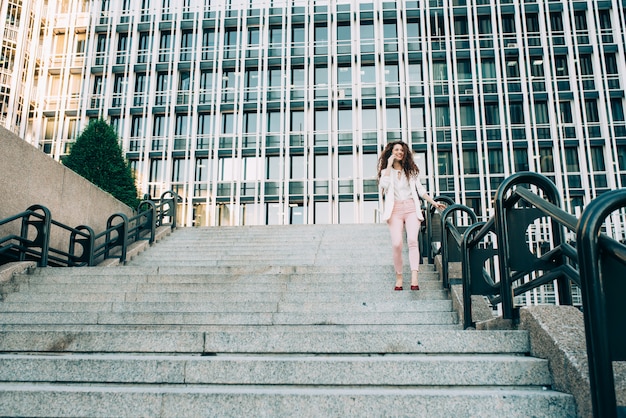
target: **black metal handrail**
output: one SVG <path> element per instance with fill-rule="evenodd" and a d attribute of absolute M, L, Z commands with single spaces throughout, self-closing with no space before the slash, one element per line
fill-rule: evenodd
<path fill-rule="evenodd" d="M 429 265 L 433 263 L 435 256 L 441 252 L 441 248 L 440 248 L 442 236 L 441 221 L 441 213 L 437 212 L 432 205 L 428 204 L 425 211 L 425 227 L 426 231 L 424 235 L 425 241 L 422 247 L 428 258 Z M 438 196 L 433 199 L 438 202 L 442 202 L 448 205 L 453 205 L 454 201 L 448 196 Z"/>
<path fill-rule="evenodd" d="M 560 304 L 572 304 L 571 283 L 578 285 L 582 289 L 592 400 L 595 417 L 618 417 L 614 385 L 612 361 L 626 361 L 626 334 L 623 329 L 623 319 L 626 315 L 623 298 L 626 293 L 626 246 L 599 232 L 605 220 L 613 211 L 626 209 L 626 190 L 618 190 L 602 194 L 587 206 L 579 220 L 559 207 L 560 201 L 554 183 L 538 173 L 518 173 L 505 180 L 496 193 L 494 216 L 486 222 L 478 222 L 461 231 L 454 223 L 446 220 L 446 212 L 442 217 L 443 237 L 449 237 L 442 246 L 442 275 L 447 271 L 446 254 L 459 250 L 461 255 L 464 313 L 464 328 L 472 327 L 471 295 L 485 295 L 493 305 L 502 303 L 502 317 L 516 321 L 517 312 L 512 298 L 549 283 L 556 283 Z M 539 219 L 546 219 L 544 226 L 549 226 L 550 238 L 542 254 L 530 252 L 526 230 Z M 565 241 L 565 229 L 577 234 L 575 243 Z M 530 281 L 514 286 L 523 277 L 529 277 Z M 491 270 L 485 267 L 486 261 L 490 262 Z M 447 210 L 460 210 L 453 206 Z"/>
<path fill-rule="evenodd" d="M 580 272 L 583 278 L 582 283 L 583 309 L 586 332 L 586 340 L 593 412 L 595 417 L 613 418 L 618 416 L 616 401 L 612 361 L 626 361 L 626 334 L 623 323 L 626 313 L 623 300 L 626 295 L 626 246 L 600 233 L 606 218 L 613 212 L 626 207 L 626 188 L 606 193 L 593 200 L 582 213 L 577 229 L 577 240 Z M 622 414 L 626 414 L 626 408 L 622 407 Z"/>
<path fill-rule="evenodd" d="M 501 304 L 503 319 L 517 320 L 518 311 L 514 305 L 514 297 L 523 294 L 548 283 L 556 282 L 560 304 L 572 305 L 571 281 L 580 286 L 579 272 L 573 267 L 577 261 L 576 251 L 571 244 L 565 241 L 564 226 L 573 231 L 576 224 L 574 217 L 559 208 L 560 200 L 556 186 L 546 177 L 536 173 L 522 172 L 506 178 L 495 194 L 495 215 L 486 222 L 476 223 L 468 228 L 459 229 L 456 225 L 442 220 L 442 228 L 447 231 L 443 236 L 452 236 L 455 240 L 448 240 L 446 251 L 458 251 L 462 265 L 462 280 L 464 296 L 464 329 L 474 326 L 471 314 L 471 295 L 485 295 L 493 305 Z M 541 218 L 549 219 L 550 239 L 545 244 L 552 249 L 541 254 L 531 251 L 527 242 L 527 228 Z M 528 185 L 543 193 L 543 198 L 529 190 Z M 529 280 L 516 286 L 517 282 L 525 278 Z M 465 207 L 464 211 L 470 213 L 471 209 Z"/>
<path fill-rule="evenodd" d="M 125 261 L 129 245 L 140 240 L 146 240 L 154 243 L 157 227 L 170 225 L 173 230 L 176 226 L 176 208 L 179 198 L 175 192 L 169 191 L 162 194 L 159 203 L 144 199 L 139 205 L 135 216 L 129 217 L 121 212 L 108 217 L 106 229 L 97 235 L 90 226 L 82 225 L 72 228 L 53 219 L 49 210 L 41 205 L 33 205 L 23 212 L 0 221 L 0 226 L 21 220 L 20 235 L 10 234 L 0 239 L 0 263 L 31 260 L 37 262 L 38 266 L 92 266 L 107 258 L 119 258 L 121 263 Z M 49 246 L 53 227 L 61 230 L 61 235 L 68 236 L 69 243 L 67 251 Z"/>
<path fill-rule="evenodd" d="M 51 219 L 50 212 L 46 207 L 39 205 L 32 205 L 25 211 L 0 221 L 0 226 L 9 224 L 15 221 L 21 220 L 20 235 L 11 234 L 4 237 L 0 238 L 0 256 L 12 256 L 17 261 L 24 261 L 31 258 L 38 259 L 47 266 L 49 251 L 49 237 L 51 225 Z M 30 233 L 33 228 L 35 232 L 34 238 Z"/>
<path fill-rule="evenodd" d="M 464 213 L 469 219 L 469 225 L 477 223 L 477 218 L 474 212 L 468 206 L 454 204 L 447 207 L 441 214 L 442 236 L 441 246 L 442 262 L 442 281 L 444 288 L 449 288 L 450 284 L 449 277 L 449 262 L 461 262 L 461 250 L 462 234 L 468 228 L 459 224 Z"/>

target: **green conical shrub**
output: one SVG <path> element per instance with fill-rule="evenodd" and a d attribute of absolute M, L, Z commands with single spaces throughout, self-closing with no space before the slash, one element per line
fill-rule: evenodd
<path fill-rule="evenodd" d="M 69 168 L 131 207 L 136 208 L 139 202 L 137 190 L 131 170 L 123 156 L 115 130 L 103 120 L 97 120 L 91 122 L 78 138 L 72 147 L 69 155 L 64 158 L 63 163 Z"/>

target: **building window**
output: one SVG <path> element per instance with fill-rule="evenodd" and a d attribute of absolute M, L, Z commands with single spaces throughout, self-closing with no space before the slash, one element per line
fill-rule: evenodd
<path fill-rule="evenodd" d="M 165 31 L 160 33 L 159 50 L 160 48 L 159 55 L 159 62 L 169 62 L 171 59 L 172 35 L 171 31 Z"/>
<path fill-rule="evenodd" d="M 528 150 L 525 148 L 514 149 L 514 167 L 516 172 L 528 171 L 529 169 L 528 154 Z"/>
<path fill-rule="evenodd" d="M 128 46 L 128 37 L 129 39 L 128 33 L 118 33 L 117 55 L 116 60 L 116 64 L 125 64 L 125 60 Z"/>
<path fill-rule="evenodd" d="M 486 103 L 484 107 L 485 117 L 485 123 L 488 125 L 500 125 L 500 109 L 498 103 Z"/>
<path fill-rule="evenodd" d="M 337 80 L 337 84 L 340 85 L 351 85 L 352 83 L 352 74 L 351 67 L 348 65 L 343 65 L 338 67 Z"/>
<path fill-rule="evenodd" d="M 625 121 L 625 119 L 623 101 L 621 98 L 614 98 L 612 99 L 611 100 L 611 108 L 612 116 L 614 121 Z"/>
<path fill-rule="evenodd" d="M 509 109 L 510 113 L 511 124 L 515 124 L 517 125 L 524 124 L 524 107 L 522 103 L 510 103 Z"/>
<path fill-rule="evenodd" d="M 605 188 L 608 186 L 607 182 L 605 161 L 604 154 L 604 150 L 602 146 L 594 146 L 590 148 L 591 160 L 591 165 L 594 172 L 593 177 L 593 181 L 596 188 Z"/>
<path fill-rule="evenodd" d="M 293 110 L 291 111 L 291 115 L 290 128 L 291 132 L 303 132 L 304 130 L 304 111 L 302 110 Z"/>
<path fill-rule="evenodd" d="M 539 147 L 540 159 L 540 168 L 542 173 L 554 173 L 554 163 L 553 152 L 552 148 L 546 147 Z"/>
<path fill-rule="evenodd" d="M 586 99 L 585 102 L 585 106 L 586 116 L 587 122 L 594 123 L 600 122 L 599 121 L 599 115 L 598 110 L 597 103 L 596 99 Z"/>
<path fill-rule="evenodd" d="M 305 179 L 307 171 L 306 168 L 306 161 L 304 156 L 300 155 L 290 156 L 290 179 Z"/>
<path fill-rule="evenodd" d="M 475 119 L 475 111 L 473 103 L 468 104 L 461 104 L 459 109 L 460 115 L 460 122 L 461 126 L 476 126 Z"/>
<path fill-rule="evenodd" d="M 363 108 L 362 111 L 362 116 L 361 120 L 362 124 L 362 129 L 364 132 L 371 131 L 377 131 L 377 118 L 378 116 L 376 108 Z"/>
<path fill-rule="evenodd" d="M 351 54 L 351 27 L 349 23 L 342 22 L 337 24 L 337 54 Z"/>
<path fill-rule="evenodd" d="M 387 129 L 396 130 L 400 130 L 402 126 L 401 123 L 400 112 L 400 108 L 395 107 L 391 107 L 386 109 L 386 125 Z M 448 124 L 445 126 L 449 126 L 449 115 L 448 113 L 448 120 L 447 118 Z"/>
<path fill-rule="evenodd" d="M 123 105 L 126 88 L 126 77 L 122 74 L 115 74 L 113 93 L 112 107 L 120 107 Z"/>
<path fill-rule="evenodd" d="M 500 149 L 488 149 L 488 159 L 489 169 L 490 173 L 495 174 L 503 174 L 504 170 L 503 151 Z"/>
<path fill-rule="evenodd" d="M 582 186 L 580 172 L 580 158 L 578 154 L 578 147 L 565 147 L 564 150 L 566 166 L 565 168 L 567 173 L 567 182 L 570 188 L 581 188 Z"/>
<path fill-rule="evenodd" d="M 175 127 L 174 150 L 185 150 L 187 146 L 186 141 L 187 143 L 189 128 L 189 116 L 185 114 L 177 114 L 176 117 Z"/>
<path fill-rule="evenodd" d="M 305 79 L 306 73 L 304 68 L 293 68 L 291 72 L 291 99 L 304 99 L 305 95 Z"/>
<path fill-rule="evenodd" d="M 151 37 L 150 33 L 146 32 L 141 32 L 139 35 L 139 41 L 138 50 L 137 63 L 148 63 L 148 58 L 150 54 L 151 44 Z"/>
<path fill-rule="evenodd" d="M 158 137 L 162 137 L 166 135 L 167 131 L 167 118 L 163 115 L 155 115 L 153 119 L 153 133 L 152 131 L 153 136 Z"/>
<path fill-rule="evenodd" d="M 548 107 L 546 102 L 535 102 L 534 109 L 535 107 L 535 123 L 538 124 L 548 124 L 549 120 Z"/>
<path fill-rule="evenodd" d="M 479 174 L 478 159 L 478 155 L 476 150 L 463 150 L 463 165 L 465 174 Z"/>
<path fill-rule="evenodd" d="M 179 74 L 179 78 L 177 98 L 177 105 L 185 105 L 189 104 L 190 100 L 190 71 L 181 71 Z"/>
<path fill-rule="evenodd" d="M 280 156 L 266 156 L 266 180 L 278 180 L 281 178 L 280 173 Z"/>
<path fill-rule="evenodd" d="M 207 30 L 209 29 L 203 31 L 202 36 L 202 52 L 201 59 L 204 61 L 211 60 L 213 57 L 215 49 L 215 32 L 213 29 Z"/>
<path fill-rule="evenodd" d="M 209 170 L 209 166 L 210 160 L 207 158 L 196 158 L 194 181 L 194 197 L 206 197 L 207 193 L 207 183 Z"/>
<path fill-rule="evenodd" d="M 398 50 L 398 29 L 395 21 L 383 22 L 383 32 L 384 44 L 385 52 L 394 52 Z"/>
<path fill-rule="evenodd" d="M 131 122 L 131 137 L 134 138 L 140 138 L 144 137 L 144 117 L 142 116 L 133 116 Z"/>
<path fill-rule="evenodd" d="M 159 72 L 157 75 L 155 102 L 156 105 L 166 105 L 168 98 L 168 92 L 170 88 L 170 77 L 169 73 L 165 72 Z"/>
<path fill-rule="evenodd" d="M 193 57 L 193 43 L 194 35 L 193 31 L 186 30 L 182 32 L 181 38 L 181 42 L 180 61 L 191 61 Z"/>

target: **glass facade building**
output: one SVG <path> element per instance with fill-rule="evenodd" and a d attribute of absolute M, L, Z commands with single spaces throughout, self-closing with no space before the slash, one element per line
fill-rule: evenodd
<path fill-rule="evenodd" d="M 411 145 L 430 195 L 445 195 L 474 209 L 480 218 L 491 215 L 493 194 L 502 180 L 514 172 L 530 170 L 545 174 L 558 185 L 567 211 L 578 214 L 585 203 L 604 191 L 622 187 L 626 179 L 626 122 L 623 103 L 626 84 L 626 41 L 625 4 L 618 1 L 511 1 L 477 0 L 365 1 L 361 0 L 291 1 L 127 0 L 47 1 L 47 9 L 55 9 L 42 17 L 39 58 L 41 64 L 32 70 L 37 86 L 28 98 L 33 104 L 26 120 L 4 119 L 6 125 L 57 159 L 68 153 L 75 136 L 93 118 L 104 118 L 116 128 L 141 191 L 154 197 L 171 188 L 182 196 L 181 217 L 185 225 L 229 225 L 376 222 L 378 195 L 376 173 L 377 156 L 388 141 L 400 139 Z M 16 0 L 3 1 L 3 14 L 7 4 L 23 4 Z"/>

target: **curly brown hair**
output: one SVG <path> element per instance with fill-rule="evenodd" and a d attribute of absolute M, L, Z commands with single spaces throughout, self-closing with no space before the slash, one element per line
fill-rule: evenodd
<path fill-rule="evenodd" d="M 412 151 L 407 144 L 402 141 L 395 141 L 387 144 L 380 156 L 378 162 L 378 178 L 380 179 L 382 171 L 387 168 L 387 164 L 393 149 L 397 145 L 401 145 L 404 152 L 403 160 L 401 162 L 402 169 L 407 177 L 408 178 L 418 175 L 419 169 L 414 161 Z"/>

